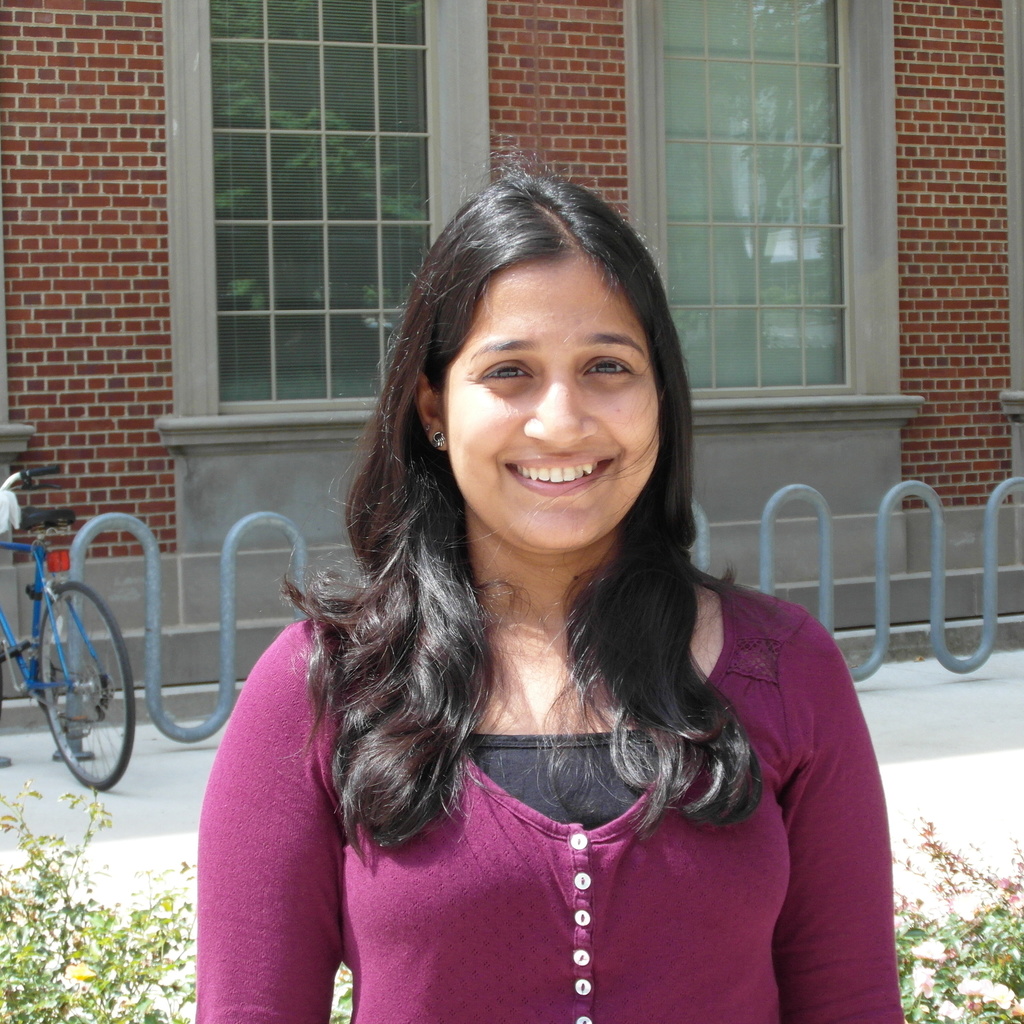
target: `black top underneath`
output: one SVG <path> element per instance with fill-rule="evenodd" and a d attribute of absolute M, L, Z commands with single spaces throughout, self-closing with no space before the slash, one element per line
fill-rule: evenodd
<path fill-rule="evenodd" d="M 615 773 L 611 760 L 610 733 L 596 733 L 565 736 L 525 735 L 478 735 L 470 753 L 478 767 L 492 780 L 509 794 L 546 817 L 561 823 L 577 823 L 590 830 L 619 817 L 637 801 L 639 795 L 627 787 Z"/>

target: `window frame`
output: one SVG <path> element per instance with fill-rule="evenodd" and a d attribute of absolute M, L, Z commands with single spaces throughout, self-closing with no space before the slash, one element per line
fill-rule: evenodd
<path fill-rule="evenodd" d="M 847 381 L 839 385 L 694 390 L 698 406 L 722 412 L 770 403 L 780 413 L 789 406 L 814 407 L 832 397 L 836 409 L 861 406 L 857 396 L 899 396 L 899 329 L 894 37 L 893 0 L 837 0 L 841 87 L 842 197 L 847 239 L 844 248 L 847 321 L 845 330 Z M 626 0 L 627 92 L 630 214 L 662 262 L 666 251 L 665 155 L 660 0 Z"/>
<path fill-rule="evenodd" d="M 164 0 L 167 95 L 167 156 L 172 352 L 175 415 L 159 424 L 169 445 L 191 433 L 183 418 L 220 417 L 241 427 L 254 416 L 300 418 L 313 424 L 340 413 L 345 420 L 363 418 L 372 406 L 374 397 L 222 403 L 219 394 L 216 309 L 213 140 L 209 0 L 192 3 Z M 431 237 L 452 216 L 465 194 L 485 184 L 489 163 L 489 119 L 487 85 L 486 0 L 425 0 L 427 27 L 427 107 Z M 214 425 L 195 423 L 206 433 Z"/>

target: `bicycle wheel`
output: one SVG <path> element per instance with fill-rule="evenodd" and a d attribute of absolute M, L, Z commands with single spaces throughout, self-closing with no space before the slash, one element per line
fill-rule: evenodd
<path fill-rule="evenodd" d="M 108 790 L 120 780 L 127 766 L 133 746 L 135 723 L 134 685 L 127 651 L 115 619 L 104 601 L 91 588 L 74 580 L 53 585 L 54 600 L 42 620 L 39 645 L 39 677 L 45 688 L 38 698 L 44 709 L 59 752 L 72 774 L 83 784 L 97 790 Z"/>

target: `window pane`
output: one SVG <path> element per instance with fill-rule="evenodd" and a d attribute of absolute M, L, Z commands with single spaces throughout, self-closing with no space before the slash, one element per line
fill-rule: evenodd
<path fill-rule="evenodd" d="M 704 63 L 684 60 L 666 61 L 665 72 L 665 126 L 668 137 L 677 138 L 703 139 L 707 137 L 707 92 Z"/>
<path fill-rule="evenodd" d="M 217 305 L 219 310 L 264 310 L 269 308 L 267 228 L 263 226 L 223 226 L 216 229 Z"/>
<path fill-rule="evenodd" d="M 214 137 L 214 173 L 215 209 L 217 217 L 223 219 L 265 219 L 267 215 L 265 135 L 259 134 L 230 134 L 216 133 Z"/>
<path fill-rule="evenodd" d="M 424 40 L 423 0 L 377 0 L 378 42 L 382 44 L 422 44 Z"/>
<path fill-rule="evenodd" d="M 711 137 L 715 139 L 748 140 L 752 139 L 751 73 L 750 65 L 730 62 L 711 63 L 709 70 L 711 101 Z"/>
<path fill-rule="evenodd" d="M 795 223 L 799 221 L 800 213 L 798 190 L 800 181 L 799 174 L 800 151 L 797 147 L 779 146 L 760 146 L 757 151 L 758 173 L 758 217 L 764 223 Z"/>
<path fill-rule="evenodd" d="M 353 397 L 373 394 L 379 389 L 380 328 L 378 319 L 373 316 L 349 314 L 342 315 L 337 314 L 330 316 L 331 397 Z"/>
<path fill-rule="evenodd" d="M 681 304 L 708 305 L 710 301 L 709 248 L 709 232 L 707 228 L 673 227 L 668 227 L 669 266 L 668 283 L 670 302 Z"/>
<path fill-rule="evenodd" d="M 267 0 L 268 34 L 269 38 L 288 39 L 315 40 L 319 38 L 319 0 Z"/>
<path fill-rule="evenodd" d="M 263 38 L 263 7 L 262 0 L 210 0 L 211 36 L 215 38 Z"/>
<path fill-rule="evenodd" d="M 323 200 L 320 168 L 322 140 L 320 134 L 283 135 L 271 135 L 270 143 L 273 180 L 272 206 L 274 219 L 281 220 L 319 219 L 322 215 Z"/>
<path fill-rule="evenodd" d="M 323 13 L 323 33 L 325 41 L 352 42 L 373 42 L 372 0 L 335 0 L 324 4 Z"/>
<path fill-rule="evenodd" d="M 406 138 L 384 137 L 380 143 L 381 210 L 382 220 L 422 220 L 427 218 L 427 197 L 428 193 L 426 140 L 422 138 Z"/>
<path fill-rule="evenodd" d="M 379 97 L 379 130 L 386 132 L 422 132 L 426 130 L 425 99 L 421 84 L 424 80 L 423 53 L 417 50 L 380 49 L 378 53 Z"/>
<path fill-rule="evenodd" d="M 841 232 L 837 229 L 805 229 L 803 233 L 803 249 L 805 288 L 805 301 L 809 304 L 838 304 L 843 302 L 841 268 Z"/>
<path fill-rule="evenodd" d="M 330 130 L 355 131 L 373 131 L 375 127 L 374 106 L 373 55 L 371 49 L 339 46 L 324 48 L 324 89 L 327 111 L 326 127 Z"/>
<path fill-rule="evenodd" d="M 833 0 L 797 0 L 798 13 L 799 55 L 801 62 L 835 62 L 835 34 L 833 24 Z"/>
<path fill-rule="evenodd" d="M 754 252 L 754 230 L 746 227 L 716 227 L 712 232 L 713 265 L 714 269 L 714 301 L 719 304 L 738 305 L 756 304 L 757 300 Z"/>
<path fill-rule="evenodd" d="M 271 369 L 270 316 L 225 316 L 218 318 L 218 350 L 220 390 L 223 401 L 247 401 L 266 400 L 272 397 Z"/>
<path fill-rule="evenodd" d="M 759 142 L 795 142 L 798 136 L 796 70 L 793 66 L 771 65 L 758 65 L 755 72 L 756 92 L 756 133 Z"/>
<path fill-rule="evenodd" d="M 713 387 L 712 365 L 711 312 L 707 310 L 676 310 L 673 315 L 679 334 L 691 387 Z"/>
<path fill-rule="evenodd" d="M 377 214 L 377 181 L 376 148 L 373 138 L 334 136 L 326 139 L 328 215 L 329 219 L 375 219 Z"/>
<path fill-rule="evenodd" d="M 326 371 L 325 320 L 323 316 L 296 315 L 283 315 L 274 317 L 275 335 L 275 367 L 278 399 L 327 398 Z"/>
<path fill-rule="evenodd" d="M 748 58 L 750 54 L 750 36 L 751 6 L 749 0 L 707 0 L 707 5 L 708 57 L 733 57 Z M 684 4 L 690 0 L 676 0 Z"/>
<path fill-rule="evenodd" d="M 329 232 L 329 258 L 330 304 L 332 309 L 377 309 L 380 305 L 378 278 L 378 254 L 377 229 L 375 225 L 351 225 L 343 227 L 330 227 Z"/>
<path fill-rule="evenodd" d="M 274 287 L 275 305 L 276 309 L 299 310 L 323 309 L 324 305 L 324 277 L 322 229 L 318 226 L 275 226 L 273 230 L 274 256 Z"/>
<path fill-rule="evenodd" d="M 800 69 L 801 111 L 801 140 L 805 142 L 836 142 L 838 138 L 838 107 L 835 92 L 835 73 L 832 68 L 812 67 Z"/>
<path fill-rule="evenodd" d="M 835 149 L 803 148 L 802 153 L 802 185 L 803 219 L 805 223 L 835 224 L 841 221 L 840 204 L 839 151 Z"/>
<path fill-rule="evenodd" d="M 808 309 L 805 314 L 806 364 L 806 383 L 810 385 L 841 384 L 844 380 L 843 353 L 843 323 L 841 311 L 833 309 Z"/>
<path fill-rule="evenodd" d="M 317 130 L 321 129 L 320 112 L 320 85 L 319 48 L 301 45 L 273 44 L 268 47 L 270 82 L 270 122 L 272 128 L 296 130 Z"/>
<path fill-rule="evenodd" d="M 795 0 L 773 0 L 769 3 L 754 3 L 753 8 L 753 20 L 754 60 L 760 60 L 793 62 L 796 58 L 796 45 Z"/>
<path fill-rule="evenodd" d="M 795 309 L 780 310 L 768 308 L 761 313 L 761 348 L 762 384 L 766 386 L 799 386 L 803 384 L 803 343 L 800 311 Z"/>
<path fill-rule="evenodd" d="M 428 240 L 426 226 L 386 226 L 382 230 L 384 296 L 382 302 L 383 307 L 396 307 L 404 303 L 414 274 L 426 252 Z"/>
<path fill-rule="evenodd" d="M 725 309 L 714 312 L 715 383 L 717 387 L 750 387 L 758 384 L 756 311 Z"/>
<path fill-rule="evenodd" d="M 718 145 L 712 147 L 712 183 L 713 213 L 715 221 L 732 221 L 749 222 L 753 217 L 753 187 L 754 183 L 751 164 L 754 154 L 753 146 Z"/>
<path fill-rule="evenodd" d="M 766 229 L 761 228 L 758 233 L 760 245 L 759 254 L 759 302 L 766 305 L 797 305 L 801 302 L 799 232 L 794 228 Z"/>
<path fill-rule="evenodd" d="M 230 43 L 213 43 L 211 49 L 212 104 L 214 128 L 264 128 L 265 121 L 263 46 L 258 44 Z"/>
<path fill-rule="evenodd" d="M 671 56 L 685 55 L 703 57 L 705 52 L 704 12 L 703 5 L 696 3 L 669 3 L 664 5 L 664 21 L 663 26 L 665 53 Z"/>
<path fill-rule="evenodd" d="M 666 187 L 667 213 L 669 221 L 706 221 L 708 217 L 708 174 L 707 170 L 708 148 L 705 144 L 666 143 Z"/>

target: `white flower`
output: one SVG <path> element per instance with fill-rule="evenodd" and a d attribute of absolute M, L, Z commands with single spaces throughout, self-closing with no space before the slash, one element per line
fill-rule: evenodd
<path fill-rule="evenodd" d="M 915 994 L 919 996 L 931 997 L 934 987 L 935 969 L 918 965 L 913 968 L 912 974 L 912 978 L 915 988 Z"/>
<path fill-rule="evenodd" d="M 994 983 L 988 979 L 979 979 L 968 977 L 958 984 L 957 991 L 968 997 L 975 997 L 984 1002 L 994 1003 L 1005 1009 L 1009 1009 L 1016 999 L 1015 994 L 1006 986 L 999 983 Z"/>
<path fill-rule="evenodd" d="M 940 962 L 944 961 L 947 957 L 947 953 L 944 944 L 935 939 L 929 939 L 912 948 L 910 952 L 918 959 L 927 961 Z"/>
<path fill-rule="evenodd" d="M 946 999 L 938 1008 L 937 1015 L 942 1018 L 949 1020 L 958 1020 L 962 1018 L 964 1013 L 963 1008 L 957 1006 Z"/>
<path fill-rule="evenodd" d="M 956 895 L 950 899 L 948 904 L 951 912 L 967 922 L 975 920 L 984 906 L 984 897 L 975 892 L 967 892 Z"/>

